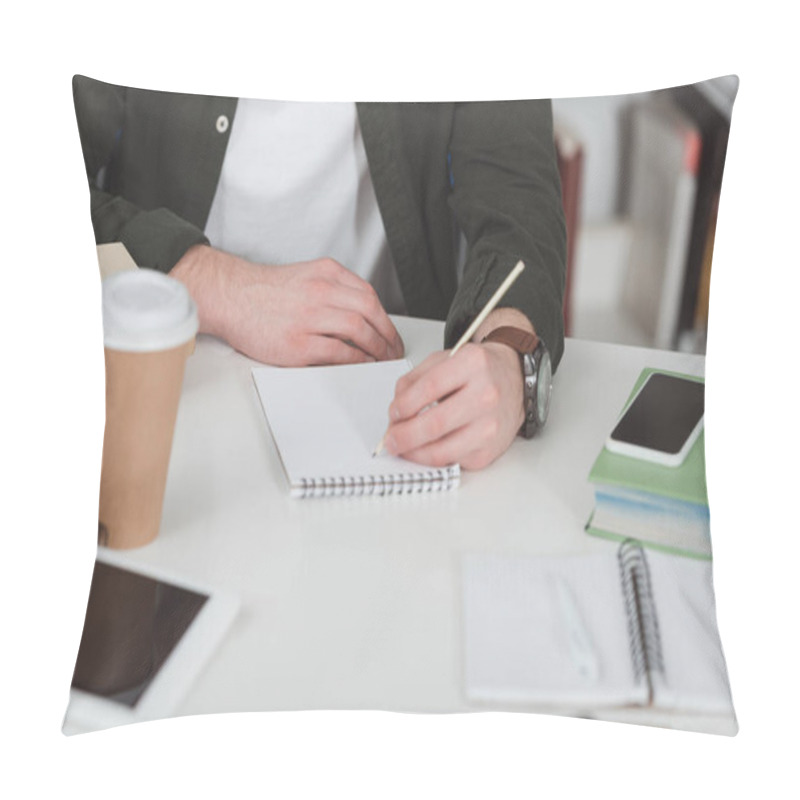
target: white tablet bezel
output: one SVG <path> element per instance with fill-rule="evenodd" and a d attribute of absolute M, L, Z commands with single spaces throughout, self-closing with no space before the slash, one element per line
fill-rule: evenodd
<path fill-rule="evenodd" d="M 115 701 L 72 687 L 63 729 L 66 735 L 173 716 L 188 692 L 191 685 L 219 645 L 237 613 L 239 601 L 233 596 L 159 568 L 130 563 L 125 553 L 98 546 L 97 561 L 201 594 L 208 598 L 133 708 Z"/>

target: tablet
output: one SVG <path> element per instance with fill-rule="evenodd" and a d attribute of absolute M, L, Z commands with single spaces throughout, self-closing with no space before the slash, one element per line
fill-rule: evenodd
<path fill-rule="evenodd" d="M 99 547 L 92 579 L 85 621 L 70 692 L 70 698 L 63 729 L 67 735 L 142 721 L 174 716 L 192 683 L 221 642 L 236 613 L 238 602 L 231 596 L 153 568 L 129 564 L 125 554 Z"/>

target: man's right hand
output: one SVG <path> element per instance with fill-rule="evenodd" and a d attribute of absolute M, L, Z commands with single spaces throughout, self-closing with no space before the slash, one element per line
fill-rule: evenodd
<path fill-rule="evenodd" d="M 191 247 L 169 274 L 185 284 L 198 307 L 200 331 L 218 336 L 246 355 L 264 363 L 283 366 L 353 363 L 400 358 L 404 351 L 402 340 L 370 284 L 330 258 L 278 266 L 256 264 L 204 245 Z"/>

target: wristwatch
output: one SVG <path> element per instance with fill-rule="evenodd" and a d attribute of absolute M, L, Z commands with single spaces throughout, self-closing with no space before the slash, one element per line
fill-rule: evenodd
<path fill-rule="evenodd" d="M 534 333 L 512 326 L 502 326 L 492 330 L 481 342 L 495 342 L 506 344 L 520 354 L 523 377 L 525 419 L 518 434 L 525 438 L 531 438 L 545 423 L 548 417 L 552 385 L 552 367 L 549 353 L 543 342 Z"/>

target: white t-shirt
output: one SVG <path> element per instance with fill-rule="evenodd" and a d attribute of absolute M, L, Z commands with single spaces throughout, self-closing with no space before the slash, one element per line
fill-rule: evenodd
<path fill-rule="evenodd" d="M 258 263 L 279 264 L 330 257 L 371 283 L 389 313 L 404 313 L 405 307 L 375 196 L 354 103 L 304 103 L 240 99 L 238 103 L 220 178 L 205 231 L 212 246 Z"/>

